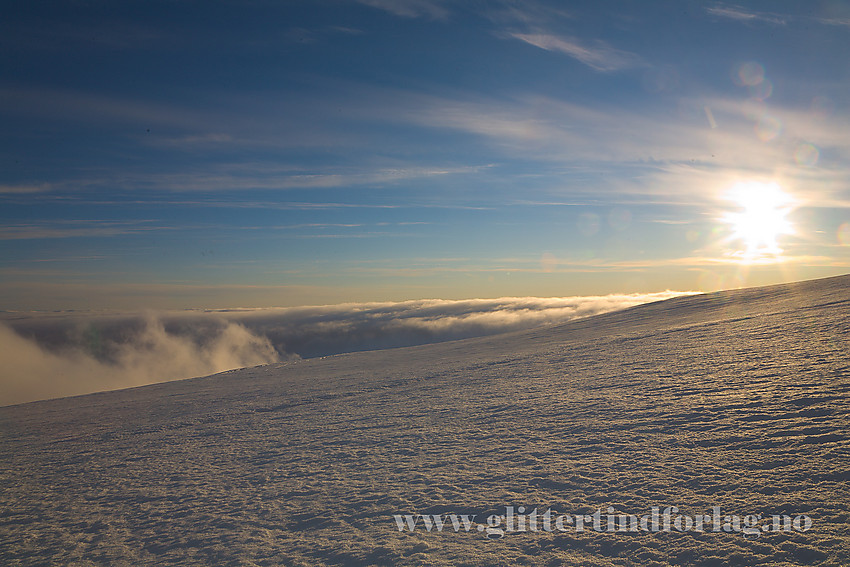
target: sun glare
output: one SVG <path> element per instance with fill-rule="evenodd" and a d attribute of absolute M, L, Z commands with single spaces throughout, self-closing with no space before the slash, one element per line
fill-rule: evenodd
<path fill-rule="evenodd" d="M 732 241 L 739 243 L 741 248 L 734 254 L 751 261 L 780 257 L 783 251 L 778 244 L 780 236 L 793 233 L 793 227 L 787 217 L 792 208 L 793 200 L 790 195 L 782 190 L 777 183 L 747 182 L 737 184 L 729 191 L 728 198 L 738 206 L 736 211 L 727 213 L 722 219 L 732 228 Z"/>

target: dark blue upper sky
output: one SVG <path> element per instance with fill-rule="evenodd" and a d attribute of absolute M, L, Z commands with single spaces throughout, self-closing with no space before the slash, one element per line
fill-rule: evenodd
<path fill-rule="evenodd" d="M 421 0 L 176 2 L 20 2 L 8 7 L 0 24 L 0 173 L 0 286 L 6 309 L 267 306 L 369 300 L 583 294 L 728 287 L 846 272 L 850 257 L 850 127 L 850 5 L 846 2 L 474 2 Z"/>

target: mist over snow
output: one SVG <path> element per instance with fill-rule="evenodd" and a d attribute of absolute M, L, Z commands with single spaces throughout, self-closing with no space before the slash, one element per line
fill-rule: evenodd
<path fill-rule="evenodd" d="M 5 313 L 0 321 L 0 356 L 5 361 L 0 370 L 0 405 L 143 385 L 204 375 L 295 358 L 312 358 L 347 352 L 392 348 L 502 333 L 550 323 L 558 323 L 690 293 L 667 291 L 658 293 L 550 298 L 537 297 L 457 300 L 415 300 L 402 302 L 360 303 L 308 307 L 110 314 L 84 313 Z"/>

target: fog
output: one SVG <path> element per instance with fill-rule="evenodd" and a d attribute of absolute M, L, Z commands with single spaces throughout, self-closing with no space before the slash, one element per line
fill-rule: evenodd
<path fill-rule="evenodd" d="M 107 314 L 93 313 L 4 313 L 0 322 L 0 355 L 4 363 L 0 369 L 0 405 L 130 387 L 209 374 L 296 358 L 311 358 L 347 352 L 415 345 L 486 335 L 561 322 L 676 296 L 683 293 L 669 291 L 660 293 L 556 298 L 514 298 L 454 300 L 422 300 L 388 303 L 358 303 L 313 307 Z"/>

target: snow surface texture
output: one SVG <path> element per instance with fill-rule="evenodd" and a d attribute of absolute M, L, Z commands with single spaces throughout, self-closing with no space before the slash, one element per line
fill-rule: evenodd
<path fill-rule="evenodd" d="M 301 360 L 127 390 L 0 408 L 0 558 L 5 565 L 641 565 L 850 565 L 850 417 L 850 344 L 850 276 L 810 282 L 678 298 L 536 330 L 423 346 Z M 809 514 L 813 527 L 805 533 L 768 533 L 749 540 L 739 533 L 544 533 L 513 533 L 492 541 L 479 532 L 399 532 L 393 514 L 424 513 L 501 514 L 509 504 L 588 513 L 610 506 L 625 513 L 643 514 L 655 506 L 674 505 L 693 515 L 720 505 L 725 514 Z"/>

